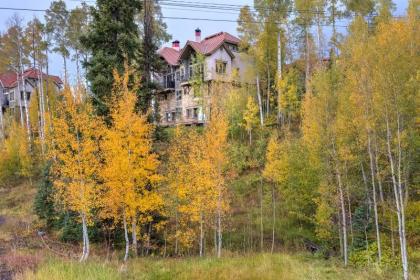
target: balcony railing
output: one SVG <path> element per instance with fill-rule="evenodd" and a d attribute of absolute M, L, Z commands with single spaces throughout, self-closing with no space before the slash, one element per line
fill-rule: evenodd
<path fill-rule="evenodd" d="M 175 75 L 176 74 L 173 73 L 169 74 L 163 75 L 161 82 L 162 87 L 165 89 L 174 89 L 175 87 Z"/>
<path fill-rule="evenodd" d="M 178 81 L 178 78 L 180 82 L 187 82 L 198 77 L 201 79 L 203 79 L 204 78 L 203 73 L 204 68 L 202 64 L 192 64 L 182 70 L 177 70 L 176 73 L 176 77 Z"/>

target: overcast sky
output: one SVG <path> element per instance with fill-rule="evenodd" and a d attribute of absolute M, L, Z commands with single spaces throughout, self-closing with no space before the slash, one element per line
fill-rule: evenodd
<path fill-rule="evenodd" d="M 217 32 L 225 31 L 236 35 L 236 22 L 230 22 L 193 21 L 190 20 L 170 19 L 165 19 L 168 26 L 168 33 L 172 35 L 173 39 L 181 40 L 181 46 L 189 39 L 194 39 L 194 29 L 200 27 L 202 31 L 202 36 L 204 37 Z M 184 17 L 221 19 L 236 20 L 238 16 L 238 12 L 234 11 L 198 11 L 191 8 L 169 7 L 165 5 L 162 9 L 164 17 Z M 53 0 L 0 0 L 0 7 L 24 8 L 37 9 L 47 9 Z M 248 5 L 252 6 L 253 0 L 188 0 L 189 2 L 222 4 L 227 3 L 230 5 Z M 62 76 L 63 72 L 62 61 L 58 56 L 55 55 L 50 57 L 51 73 Z M 6 29 L 7 20 L 15 12 L 7 10 L 0 10 L 0 27 L 2 31 Z M 398 5 L 394 15 L 404 15 L 407 7 L 408 0 L 393 0 Z M 20 11 L 19 14 L 27 20 L 30 20 L 34 15 L 42 19 L 45 15 L 41 12 Z M 65 0 L 68 8 L 70 9 L 80 4 L 79 0 Z M 74 69 L 70 69 L 70 75 L 74 74 Z"/>

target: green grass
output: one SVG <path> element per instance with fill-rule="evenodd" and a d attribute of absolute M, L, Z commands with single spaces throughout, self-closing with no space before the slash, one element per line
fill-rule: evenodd
<path fill-rule="evenodd" d="M 164 280 L 181 279 L 273 279 L 292 280 L 297 279 L 326 280 L 330 279 L 365 280 L 400 279 L 400 273 L 393 271 L 388 271 L 373 267 L 366 269 L 345 268 L 338 262 L 329 260 L 327 261 L 307 255 L 267 254 L 259 254 L 250 256 L 234 257 L 217 259 L 211 258 L 162 259 L 158 258 L 138 259 L 130 260 L 127 266 L 117 262 L 104 263 L 97 260 L 93 260 L 83 264 L 73 261 L 66 261 L 54 259 L 50 259 L 39 266 L 36 272 L 28 272 L 20 278 L 27 280 L 31 279 L 43 280 L 102 279 L 160 279 Z M 413 275 L 412 279 L 417 279 L 417 275 Z"/>

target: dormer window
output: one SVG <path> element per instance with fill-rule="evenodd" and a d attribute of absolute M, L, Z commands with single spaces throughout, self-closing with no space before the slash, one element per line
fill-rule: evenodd
<path fill-rule="evenodd" d="M 216 73 L 219 74 L 226 74 L 227 63 L 226 61 L 218 60 L 216 62 Z"/>

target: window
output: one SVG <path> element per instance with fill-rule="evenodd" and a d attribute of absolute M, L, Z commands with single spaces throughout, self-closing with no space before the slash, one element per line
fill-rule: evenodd
<path fill-rule="evenodd" d="M 186 69 L 182 68 L 180 70 L 180 80 L 183 81 L 184 81 L 185 77 L 185 70 Z"/>
<path fill-rule="evenodd" d="M 238 46 L 237 45 L 229 44 L 230 51 L 231 50 L 235 52 L 238 52 Z"/>
<path fill-rule="evenodd" d="M 176 117 L 176 112 L 171 112 L 171 121 L 175 121 Z"/>
<path fill-rule="evenodd" d="M 171 122 L 172 118 L 171 120 L 171 113 L 170 112 L 166 112 L 166 120 L 167 122 Z"/>
<path fill-rule="evenodd" d="M 191 110 L 193 109 L 186 109 L 186 118 L 189 118 L 187 119 L 191 118 Z"/>
<path fill-rule="evenodd" d="M 193 118 L 196 119 L 198 118 L 199 110 L 199 108 L 194 108 L 193 111 Z"/>
<path fill-rule="evenodd" d="M 181 90 L 176 90 L 175 95 L 176 93 L 176 101 L 181 101 L 182 99 L 182 95 Z"/>
<path fill-rule="evenodd" d="M 31 92 L 25 92 L 25 97 L 27 101 L 28 99 L 29 101 L 30 97 Z M 20 94 L 22 101 L 24 98 L 24 92 L 22 91 L 21 90 Z"/>
<path fill-rule="evenodd" d="M 12 91 L 4 93 L 6 94 L 6 98 L 8 98 L 9 102 L 12 101 L 16 100 L 15 99 L 14 91 Z"/>
<path fill-rule="evenodd" d="M 216 73 L 219 74 L 226 74 L 227 62 L 225 61 L 216 61 Z"/>
<path fill-rule="evenodd" d="M 176 117 L 177 121 L 179 119 L 181 119 L 182 115 L 182 108 L 178 107 L 176 109 Z"/>
<path fill-rule="evenodd" d="M 176 71 L 176 81 L 180 81 L 180 71 Z"/>

